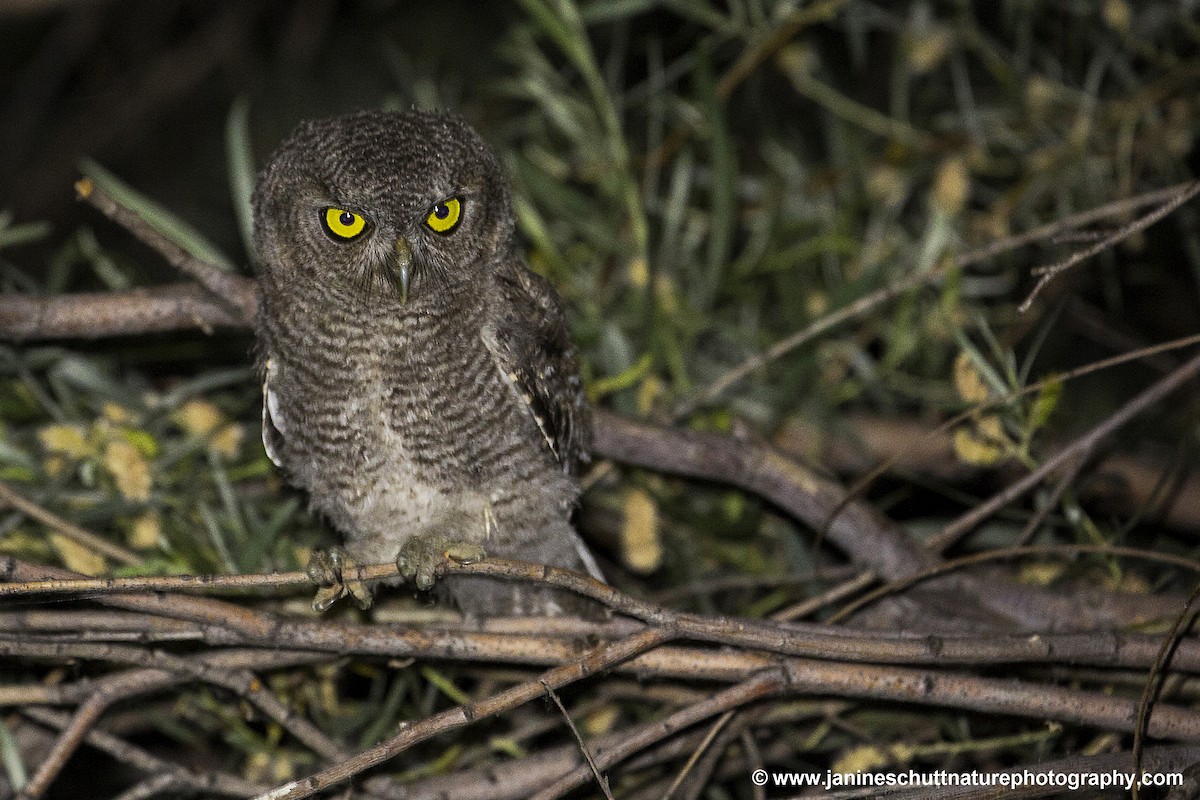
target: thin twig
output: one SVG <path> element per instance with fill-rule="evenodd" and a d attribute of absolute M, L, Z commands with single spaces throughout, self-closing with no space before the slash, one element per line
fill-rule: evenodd
<path fill-rule="evenodd" d="M 1170 629 L 1164 636 L 1159 653 L 1145 681 L 1138 705 L 1137 721 L 1134 729 L 1133 746 L 1134 774 L 1138 776 L 1142 775 L 1142 760 L 1147 723 L 1158 692 L 1161 688 L 1167 667 L 1187 627 L 1195 623 L 1195 617 L 1192 611 L 1194 604 L 1200 596 L 1200 583 L 1198 583 L 1183 608 L 1174 620 Z M 1132 800 L 1139 800 L 1141 783 L 1138 779 L 1132 787 Z"/>
<path fill-rule="evenodd" d="M 606 748 L 597 754 L 598 763 L 604 768 L 608 768 L 657 742 L 707 718 L 777 694 L 785 690 L 788 684 L 787 676 L 777 668 L 760 673 L 744 682 L 716 693 L 709 698 L 673 713 L 664 719 L 647 724 L 631 732 L 611 748 Z M 581 785 L 589 778 L 587 765 L 580 765 L 528 800 L 556 800 Z"/>
<path fill-rule="evenodd" d="M 927 540 L 927 545 L 932 552 L 943 552 L 985 519 L 1027 492 L 1072 459 L 1085 459 L 1093 450 L 1097 444 L 1200 373 L 1200 352 L 1137 395 L 1103 421 L 1062 449 L 1026 476 L 964 514 Z"/>
<path fill-rule="evenodd" d="M 700 743 L 693 751 L 664 794 L 661 800 L 671 800 L 674 793 L 688 776 L 703 754 L 733 717 L 736 712 L 732 709 L 723 713 L 711 726 Z"/>
<path fill-rule="evenodd" d="M 951 272 L 1037 241 L 1053 238 L 1065 231 L 1103 219 L 1128 213 L 1133 210 L 1193 191 L 1198 184 L 1189 182 L 1105 204 L 1000 240 L 962 254 L 925 272 L 912 274 L 873 292 L 815 321 L 805 328 L 782 339 L 760 354 L 754 356 L 723 374 L 691 398 L 677 406 L 672 416 L 676 420 L 686 417 L 702 406 L 712 401 L 752 373 L 820 335 L 922 285 L 936 285 Z"/>
<path fill-rule="evenodd" d="M 23 514 L 42 523 L 48 527 L 86 548 L 126 565 L 140 564 L 144 560 L 137 553 L 90 532 L 64 519 L 22 496 L 0 480 L 0 507 L 6 505 Z"/>
<path fill-rule="evenodd" d="M 1142 231 L 1160 220 L 1200 193 L 1200 181 L 1195 181 L 1188 185 L 1167 201 L 1155 209 L 1084 249 L 1055 264 L 1034 268 L 1033 274 L 1041 277 L 1017 310 L 1022 313 L 1028 310 L 1037 296 L 1053 278 L 1089 258 L 1112 247 L 1134 234 Z"/>
<path fill-rule="evenodd" d="M 1044 521 L 1057 506 L 1066 490 L 1072 485 L 1086 463 L 1086 458 L 1080 458 L 1067 464 L 1062 474 L 1058 476 L 1050 493 L 1045 499 L 1041 506 L 1031 517 L 1013 542 L 1014 546 L 1022 546 L 1028 544 L 1033 538 Z"/>
<path fill-rule="evenodd" d="M 834 586 L 822 593 L 774 612 L 769 619 L 789 622 L 807 617 L 819 610 L 827 606 L 840 601 L 853 594 L 865 588 L 878 579 L 871 571 L 863 571 L 857 575 Z"/>
<path fill-rule="evenodd" d="M 882 586 L 850 603 L 830 618 L 830 623 L 847 619 L 860 609 L 884 597 L 935 577 L 980 564 L 1031 555 L 1073 556 L 1088 553 L 1135 558 L 1169 564 L 1200 574 L 1200 562 L 1172 554 L 1115 545 L 1064 544 L 1060 545 L 1029 545 L 1008 547 L 976 553 L 942 562 L 928 569 Z"/>
<path fill-rule="evenodd" d="M 115 702 L 158 689 L 160 673 L 175 673 L 229 689 L 253 704 L 267 717 L 275 721 L 328 761 L 336 762 L 348 756 L 343 750 L 306 719 L 295 714 L 250 671 L 225 669 L 204 658 L 189 659 L 160 652 L 119 645 L 46 643 L 24 640 L 13 641 L 0 639 L 0 653 L 60 659 L 74 657 L 115 661 L 139 665 L 142 669 L 118 674 L 97 684 L 96 691 L 83 702 L 19 795 L 20 800 L 35 800 L 43 795 L 104 712 Z"/>
<path fill-rule="evenodd" d="M 557 693 L 549 684 L 543 683 L 547 695 L 552 699 L 573 735 L 582 754 L 604 796 L 609 800 L 614 800 L 607 777 L 598 768 L 590 750 L 564 706 Z"/>
<path fill-rule="evenodd" d="M 391 759 L 418 743 L 434 736 L 517 707 L 541 695 L 547 685 L 557 688 L 573 683 L 669 641 L 674 634 L 666 629 L 650 629 L 620 641 L 593 648 L 576 661 L 550 669 L 537 678 L 517 685 L 491 696 L 428 717 L 418 722 L 404 725 L 395 736 L 341 763 L 303 779 L 290 782 L 260 796 L 256 800 L 299 800 L 350 779 L 361 772 Z"/>
<path fill-rule="evenodd" d="M 253 589 L 311 584 L 311 578 L 303 570 L 277 573 L 226 575 L 181 575 L 35 580 L 0 584 L 0 597 L 35 594 L 76 594 L 94 596 L 105 594 L 157 591 L 182 591 L 200 589 Z M 397 576 L 399 571 L 393 565 L 380 564 L 358 569 L 360 574 L 365 581 Z"/>
<path fill-rule="evenodd" d="M 1164 352 L 1200 343 L 1200 334 L 1194 334 L 1099 360 L 1060 374 L 1055 374 L 1009 392 L 1003 396 L 977 403 L 941 423 L 934 429 L 922 433 L 926 437 L 933 437 L 947 432 L 984 412 L 1001 409 L 1022 397 L 1039 392 L 1053 384 L 1065 384 L 1075 379 L 1106 369 L 1133 361 L 1143 360 Z M 899 461 L 900 454 L 896 453 L 877 464 L 860 477 L 845 491 L 844 498 L 821 522 L 819 530 L 825 532 L 853 499 L 864 495 L 868 487 L 889 470 Z"/>
<path fill-rule="evenodd" d="M 1105 635 L 1088 633 L 997 636 L 941 636 L 934 643 L 926 636 L 858 630 L 824 625 L 707 616 L 676 611 L 635 598 L 584 574 L 539 564 L 499 559 L 462 563 L 449 559 L 441 565 L 447 574 L 479 575 L 497 579 L 538 583 L 575 592 L 647 624 L 666 627 L 692 640 L 779 654 L 893 664 L 950 664 L 1036 662 L 1092 664 L 1144 668 L 1153 662 L 1160 641 L 1155 637 L 1127 634 L 1115 640 Z M 316 650 L 347 651 L 352 640 L 357 652 L 394 656 L 447 657 L 514 660 L 534 663 L 578 658 L 578 650 L 554 646 L 548 636 L 511 636 L 506 647 L 496 634 L 458 633 L 456 638 L 430 640 L 429 636 L 384 625 L 371 629 L 325 620 L 317 624 L 288 620 L 213 600 L 173 595 L 164 603 L 161 595 L 97 594 L 98 599 L 127 608 L 149 609 L 236 632 L 239 636 L 223 638 L 210 633 L 211 641 L 301 647 Z M 1152 560 L 1200 571 L 1200 563 L 1182 557 L 1131 548 L 1063 545 L 986 553 L 945 564 L 890 586 L 893 590 L 972 563 L 981 563 L 1014 555 L 1094 552 Z M 358 566 L 343 577 L 356 580 L 378 575 L 395 576 L 394 563 Z M 1180 662 L 1200 670 L 1200 643 L 1187 643 L 1178 655 Z M 679 660 L 697 671 L 705 662 L 702 655 L 693 652 Z M 7 562 L 11 572 L 26 572 L 15 559 L 0 556 L 0 567 Z M 69 590 L 71 581 L 55 578 L 62 590 Z M 660 665 L 641 664 L 642 669 L 661 671 Z M 119 583 L 109 591 L 120 592 Z"/>
<path fill-rule="evenodd" d="M 208 773 L 198 773 L 162 759 L 111 734 L 95 728 L 87 733 L 86 742 L 112 756 L 119 764 L 131 766 L 151 775 L 168 775 L 181 787 L 186 787 L 197 792 L 212 792 L 233 797 L 245 797 L 264 791 L 265 787 L 230 774 L 216 772 Z M 21 710 L 21 714 L 43 725 L 60 730 L 66 729 L 70 721 L 69 715 L 47 709 L 30 706 Z"/>
<path fill-rule="evenodd" d="M 249 324 L 253 321 L 253 316 L 246 316 L 243 308 L 237 301 L 241 284 L 237 281 L 237 277 L 190 253 L 165 236 L 147 222 L 135 211 L 118 203 L 113 197 L 90 179 L 84 178 L 77 182 L 75 187 L 79 198 L 97 209 L 106 216 L 117 222 L 143 242 L 164 256 L 173 267 L 193 278 L 217 299 L 225 304 L 228 311 L 243 316 L 244 323 Z"/>

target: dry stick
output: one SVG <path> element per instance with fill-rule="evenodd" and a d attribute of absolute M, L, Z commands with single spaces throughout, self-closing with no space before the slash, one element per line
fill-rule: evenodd
<path fill-rule="evenodd" d="M 597 784 L 601 789 L 607 800 L 614 800 L 607 777 L 602 774 L 595 761 L 591 752 L 556 692 L 547 684 L 543 684 L 547 695 L 552 699 L 568 726 Z"/>
<path fill-rule="evenodd" d="M 1155 701 L 1171 656 L 1182 637 L 1186 628 L 1196 621 L 1191 609 L 1200 595 L 1200 584 L 1197 584 L 1184 607 L 1174 621 L 1171 628 L 1163 638 L 1162 646 L 1146 680 L 1139 701 L 1137 722 L 1134 731 L 1133 743 L 1134 773 L 1140 776 L 1147 720 Z M 1136 782 L 1132 791 L 1132 800 L 1140 800 L 1140 782 Z"/>
<path fill-rule="evenodd" d="M 952 673 L 869 666 L 848 670 L 838 664 L 804 659 L 787 659 L 776 662 L 783 671 L 767 670 L 747 682 L 715 694 L 712 698 L 676 713 L 659 724 L 674 733 L 690 718 L 694 722 L 749 702 L 779 694 L 830 695 L 940 705 L 991 714 L 1015 714 L 1036 719 L 1048 718 L 1127 732 L 1133 729 L 1138 706 L 1131 700 L 1051 686 L 1032 687 L 1013 680 Z M 1200 740 L 1200 713 L 1182 707 L 1156 707 L 1151 728 L 1157 720 L 1159 735 L 1171 730 L 1173 738 Z M 587 781 L 590 775 L 587 765 L 578 767 L 531 800 L 552 800 Z M 604 768 L 647 745 L 640 736 L 630 736 L 612 749 L 605 749 L 596 754 L 597 764 Z"/>
<path fill-rule="evenodd" d="M 42 297 L 13 294 L 0 295 L 0 339 L 15 342 L 60 338 L 90 339 L 126 335 L 197 329 L 210 334 L 215 327 L 247 328 L 246 318 L 253 318 L 258 302 L 258 288 L 254 281 L 238 276 L 231 276 L 237 312 L 230 311 L 226 302 L 214 299 L 209 291 L 195 283 L 180 283 L 122 291 L 79 293 Z"/>
<path fill-rule="evenodd" d="M 244 322 L 249 325 L 253 320 L 253 315 L 245 316 L 245 311 L 236 300 L 240 284 L 235 276 L 188 252 L 149 224 L 135 211 L 118 203 L 114 198 L 90 179 L 84 177 L 75 184 L 78 198 L 88 203 L 132 233 L 143 242 L 164 256 L 172 266 L 194 279 L 232 312 L 244 316 Z"/>
<path fill-rule="evenodd" d="M 135 637 L 142 643 L 169 641 L 201 641 L 204 635 L 197 626 L 186 622 L 143 614 L 117 612 L 110 610 L 51 610 L 35 609 L 0 612 L 0 634 L 15 632 L 28 634 L 64 633 L 78 637 L 76 641 L 86 640 L 101 641 L 123 641 Z"/>
<path fill-rule="evenodd" d="M 984 551 L 941 562 L 928 569 L 882 586 L 859 598 L 840 610 L 829 619 L 830 624 L 846 619 L 862 608 L 881 598 L 934 577 L 975 565 L 1029 555 L 1055 555 L 1070 556 L 1088 553 L 1136 558 L 1169 564 L 1200 573 L 1200 562 L 1180 556 L 1128 547 L 1109 545 L 1066 544 L 1062 545 L 1024 545 Z"/>
<path fill-rule="evenodd" d="M 231 670 L 240 669 L 273 670 L 328 662 L 337 657 L 327 653 L 243 648 L 233 650 L 210 651 L 199 656 L 205 663 Z M 40 705 L 71 705 L 87 698 L 104 686 L 105 682 L 112 679 L 112 674 L 93 679 L 85 677 L 73 683 L 0 686 L 0 707 Z M 157 691 L 193 680 L 187 674 L 151 668 L 144 670 L 144 682 L 141 688 L 142 693 Z"/>
<path fill-rule="evenodd" d="M 706 748 L 682 785 L 680 800 L 696 800 L 709 784 L 723 762 L 732 764 L 734 758 L 728 756 L 729 747 L 735 741 L 741 741 L 744 737 L 767 714 L 767 709 L 761 706 L 751 709 L 743 709 L 731 714 L 733 720 L 723 728 Z"/>
<path fill-rule="evenodd" d="M 1022 313 L 1028 310 L 1037 296 L 1054 277 L 1087 259 L 1114 246 L 1130 236 L 1146 229 L 1200 193 L 1200 181 L 1194 181 L 1176 195 L 1146 215 L 1124 226 L 1114 233 L 1101 239 L 1094 244 L 1053 265 L 1036 268 L 1032 273 L 1041 277 L 1017 310 Z"/>
<path fill-rule="evenodd" d="M 292 571 L 280 573 L 224 575 L 183 575 L 106 578 L 45 579 L 0 584 L 0 597 L 34 594 L 77 594 L 95 597 L 104 594 L 222 588 L 263 588 L 311 584 L 311 579 L 305 571 Z M 398 576 L 398 571 L 394 566 L 385 563 L 359 569 L 361 580 L 373 580 Z"/>
<path fill-rule="evenodd" d="M 906 702 L 920 702 L 982 712 L 1056 718 L 1067 722 L 1129 731 L 1137 708 L 1131 703 L 1102 695 L 1047 687 L 1021 685 L 1008 680 L 985 679 L 970 675 L 901 668 L 863 665 L 850 669 L 843 663 L 794 658 L 781 660 L 758 657 L 759 669 L 780 666 L 787 669 L 793 691 Z M 482 715 L 497 713 L 539 695 L 543 690 L 540 680 L 428 720 L 408 729 L 395 740 L 348 763 L 347 770 L 373 765 L 393 751 L 442 731 L 458 727 Z M 1151 719 L 1150 730 L 1154 736 L 1200 739 L 1200 716 L 1178 708 L 1160 705 Z M 556 668 L 544 676 L 555 686 L 557 678 L 572 679 L 637 652 L 638 648 L 630 646 L 624 654 L 604 647 L 593 652 L 598 660 Z M 302 782 L 269 797 L 302 796 L 350 773 L 341 771 L 323 773 L 315 788 Z M 648 649 L 666 633 L 661 628 L 637 635 L 649 637 L 642 645 Z M 110 598 L 132 608 L 144 603 L 138 596 L 120 595 Z M 170 598 L 190 602 L 194 608 L 230 606 L 226 604 L 185 598 Z M 236 621 L 238 627 L 252 631 L 258 627 L 247 619 Z M 308 635 L 317 635 L 333 626 L 313 626 Z M 733 673 L 709 673 L 715 679 L 728 681 Z M 475 569 L 489 562 L 462 566 L 462 570 Z M 616 643 L 618 648 L 636 640 L 637 636 Z M 271 632 L 280 630 L 279 622 L 267 624 Z M 242 610 L 231 606 L 230 621 Z M 929 641 L 935 649 L 944 642 L 936 638 Z M 951 649 L 953 640 L 944 640 L 945 649 Z M 161 606 L 161 598 L 146 598 Z M 351 649 L 342 641 L 342 652 Z M 750 656 L 743 653 L 741 664 Z M 306 647 L 317 642 L 304 641 Z M 674 674 L 689 674 L 685 669 Z"/>
<path fill-rule="evenodd" d="M 607 768 L 686 728 L 712 716 L 738 708 L 749 703 L 779 694 L 787 687 L 787 677 L 783 670 L 773 669 L 761 673 L 744 682 L 716 693 L 712 697 L 675 712 L 661 720 L 644 725 L 633 731 L 619 742 L 597 754 L 600 764 Z M 534 796 L 529 800 L 555 800 L 581 785 L 587 778 L 586 767 L 580 766 L 572 770 Z"/>
<path fill-rule="evenodd" d="M 114 702 L 130 693 L 138 692 L 144 681 L 144 672 L 116 675 L 105 687 L 88 698 L 77 708 L 69 723 L 63 730 L 33 776 L 16 796 L 16 800 L 35 800 L 43 795 L 61 771 L 70 757 L 97 723 L 102 713 Z"/>
<path fill-rule="evenodd" d="M 750 774 L 752 770 L 746 768 L 746 764 L 759 752 L 753 742 L 753 730 L 759 727 L 771 714 L 771 707 L 766 703 L 739 710 L 733 720 L 719 735 L 685 785 L 682 800 L 697 800 L 714 776 L 727 777 L 733 768 L 737 774 Z M 731 752 L 729 747 L 736 742 L 742 746 L 742 753 Z M 847 703 L 843 707 L 848 708 L 852 705 Z M 829 718 L 827 713 L 822 720 Z M 755 797 L 762 796 L 756 792 Z"/>
<path fill-rule="evenodd" d="M 90 730 L 86 737 L 87 743 L 110 755 L 120 764 L 129 765 L 152 775 L 169 775 L 177 786 L 201 793 L 209 792 L 234 797 L 247 797 L 265 790 L 263 786 L 229 774 L 221 773 L 198 773 L 157 757 L 144 750 L 102 730 Z M 69 716 L 63 713 L 35 707 L 28 707 L 21 710 L 22 715 L 43 725 L 61 730 L 69 725 Z"/>
<path fill-rule="evenodd" d="M 839 601 L 867 587 L 876 580 L 876 576 L 871 571 L 863 571 L 853 578 L 845 580 L 822 593 L 772 613 L 769 618 L 774 621 L 788 622 L 804 618 L 827 606 Z"/>
<path fill-rule="evenodd" d="M 445 800 L 449 798 L 487 797 L 493 800 L 529 800 L 529 796 L 579 766 L 578 748 L 573 745 L 556 745 L 533 753 L 520 761 L 511 760 L 497 764 L 475 766 L 453 773 L 423 777 L 403 785 L 405 800 Z M 621 764 L 626 773 L 639 772 L 685 758 L 696 748 L 703 736 L 703 731 L 692 730 L 644 747 Z M 803 704 L 807 710 L 775 709 L 751 720 L 755 724 L 777 725 L 800 722 L 839 713 L 852 705 L 846 702 L 829 702 L 818 704 Z M 619 744 L 636 735 L 647 725 L 660 725 L 661 719 L 650 723 L 640 723 L 605 734 L 595 742 L 595 751 L 601 751 Z M 681 688 L 671 694 L 687 694 L 683 700 L 667 700 L 682 706 L 706 700 L 713 692 L 692 692 Z M 362 787 L 380 787 L 388 781 L 384 775 L 362 781 Z M 635 686 L 631 689 L 643 700 L 647 687 Z M 738 720 L 749 718 L 749 712 L 742 712 Z M 660 800 L 659 793 L 654 793 L 653 800 Z M 626 793 L 628 799 L 638 794 Z"/>
<path fill-rule="evenodd" d="M 547 670 L 539 678 L 519 684 L 496 694 L 425 718 L 418 722 L 404 725 L 395 736 L 333 767 L 298 781 L 292 781 L 260 796 L 256 800 L 298 800 L 350 779 L 365 770 L 383 763 L 420 742 L 437 735 L 520 706 L 542 695 L 547 685 L 558 689 L 669 641 L 674 634 L 668 630 L 660 628 L 644 631 L 622 640 L 592 648 L 576 661 Z"/>
<path fill-rule="evenodd" d="M 1164 398 L 1200 372 L 1200 352 L 1127 402 L 1123 407 L 1054 455 L 1029 474 L 957 519 L 927 541 L 927 545 L 932 552 L 942 552 L 986 518 L 1036 486 L 1050 474 L 1074 458 L 1086 458 L 1099 442 Z"/>
<path fill-rule="evenodd" d="M 705 736 L 693 751 L 663 795 L 662 800 L 670 800 L 683 781 L 690 775 L 696 764 L 733 717 L 735 713 L 734 709 L 723 713 L 714 724 L 710 727 Z"/>
<path fill-rule="evenodd" d="M 23 514 L 42 523 L 84 547 L 126 565 L 140 564 L 143 560 L 137 553 L 90 532 L 60 517 L 17 493 L 4 482 L 0 481 L 0 507 L 6 505 Z"/>
<path fill-rule="evenodd" d="M 1065 661 L 1076 660 L 1067 655 L 1077 637 L 1095 634 L 1051 634 L 984 637 L 897 635 L 820 625 L 794 623 L 786 624 L 739 618 L 710 617 L 658 607 L 629 596 L 586 575 L 559 568 L 498 559 L 448 566 L 454 572 L 504 579 L 541 580 L 553 586 L 588 596 L 615 610 L 654 625 L 667 625 L 679 637 L 782 654 L 813 656 L 858 661 L 876 660 L 862 657 L 865 652 L 886 648 L 896 657 L 902 652 L 918 657 L 912 663 L 1012 663 L 1016 661 L 1039 660 L 1038 651 Z M 1200 562 L 1179 556 L 1124 547 L 1074 545 L 1030 547 L 998 553 L 991 551 L 932 568 L 930 576 L 970 563 L 981 563 L 1017 554 L 1098 552 L 1168 563 L 1200 573 Z M 1153 636 L 1135 639 L 1122 635 L 1118 647 L 1125 648 L 1137 641 L 1157 655 L 1159 639 Z M 970 641 L 971 656 L 964 660 L 958 648 Z M 1187 659 L 1186 649 L 1178 654 L 1181 659 Z M 1139 655 L 1153 658 L 1148 651 L 1141 651 Z M 996 649 L 984 653 L 991 644 Z M 1106 664 L 1116 665 L 1115 657 Z"/>
<path fill-rule="evenodd" d="M 545 584 L 587 596 L 622 614 L 676 631 L 679 638 L 787 655 L 894 664 L 1069 663 L 1145 668 L 1154 662 L 1160 640 L 1153 636 L 1132 634 L 1115 637 L 1105 633 L 979 636 L 930 636 L 855 630 L 827 625 L 706 616 L 675 611 L 634 598 L 586 575 L 545 565 L 499 559 L 471 563 L 445 562 L 445 572 Z M 179 596 L 118 595 L 99 598 L 120 607 L 148 610 L 235 632 L 233 638 L 210 631 L 210 640 L 395 656 L 451 657 L 541 663 L 550 658 L 567 659 L 579 656 L 565 647 L 554 649 L 546 636 L 508 636 L 420 630 L 397 630 L 392 626 L 351 626 L 329 620 L 309 623 L 290 620 L 212 600 Z M 1200 565 L 1181 557 L 1129 548 L 1067 546 L 1026 549 L 1020 553 L 1066 553 L 1095 552 L 1145 558 L 1199 570 Z M 677 656 L 638 666 L 659 674 L 671 664 L 735 663 L 733 654 L 679 652 Z M 345 577 L 357 580 L 395 576 L 395 564 L 359 566 Z M 1177 657 L 1179 665 L 1200 671 L 1200 642 L 1185 642 Z M 0 557 L 0 566 L 20 576 L 36 572 L 64 575 L 64 570 L 30 567 L 10 557 Z M 78 581 L 89 588 L 108 582 L 110 591 L 123 591 L 128 581 L 147 587 L 147 578 Z M 990 552 L 938 568 L 943 571 L 1012 555 Z M 58 578 L 51 581 L 25 583 L 36 588 L 48 583 L 69 591 L 73 582 Z M 175 576 L 161 580 L 203 586 L 206 579 Z M 732 674 L 762 662 L 740 661 Z M 719 677 L 719 672 L 694 672 L 690 677 Z M 300 573 L 282 573 L 286 576 L 300 579 Z"/>
<path fill-rule="evenodd" d="M 42 796 L 104 712 L 116 701 L 157 689 L 155 672 L 176 673 L 229 689 L 253 704 L 265 715 L 274 720 L 325 759 L 334 762 L 346 758 L 347 754 L 306 719 L 296 716 L 248 670 L 225 670 L 205 659 L 190 660 L 160 652 L 147 652 L 137 648 L 115 645 L 75 644 L 0 640 L 0 654 L 45 658 L 86 658 L 136 664 L 144 669 L 119 674 L 104 682 L 97 682 L 97 690 L 78 707 L 75 714 L 20 794 L 20 800 L 34 800 Z"/>

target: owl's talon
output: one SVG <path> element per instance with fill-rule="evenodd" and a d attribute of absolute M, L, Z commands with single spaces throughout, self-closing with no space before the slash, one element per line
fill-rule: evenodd
<path fill-rule="evenodd" d="M 424 591 L 430 589 L 445 570 L 445 561 L 449 559 L 461 563 L 470 563 L 483 559 L 486 555 L 485 551 L 478 543 L 451 541 L 439 537 L 418 536 L 408 538 L 396 558 L 397 566 L 402 576 L 414 584 L 417 589 Z"/>
<path fill-rule="evenodd" d="M 312 607 L 315 612 L 322 613 L 329 609 L 332 605 L 346 593 L 346 586 L 339 584 L 324 586 L 319 588 L 312 602 Z"/>
<path fill-rule="evenodd" d="M 484 560 L 487 556 L 485 548 L 477 543 L 465 542 L 448 543 L 444 549 L 442 555 L 447 558 L 460 564 L 471 564 Z"/>
<path fill-rule="evenodd" d="M 342 585 L 342 571 L 344 563 L 344 551 L 339 546 L 328 550 L 314 550 L 311 555 L 305 571 L 310 581 L 321 587 Z"/>
<path fill-rule="evenodd" d="M 356 564 L 339 546 L 326 551 L 321 549 L 314 551 L 305 570 L 310 580 L 319 587 L 312 603 L 313 609 L 319 613 L 324 612 L 341 598 L 349 594 L 359 607 L 365 610 L 371 606 L 373 597 L 371 589 L 361 581 L 344 579 L 343 572 L 355 570 Z"/>

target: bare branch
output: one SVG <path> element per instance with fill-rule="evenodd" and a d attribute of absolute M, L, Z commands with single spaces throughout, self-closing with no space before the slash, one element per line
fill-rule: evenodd
<path fill-rule="evenodd" d="M 669 628 L 683 638 L 777 654 L 894 664 L 1067 663 L 1146 668 L 1155 662 L 1160 642 L 1159 637 L 1128 634 L 1118 637 L 1100 633 L 936 636 L 858 630 L 825 625 L 717 617 L 681 612 L 644 602 L 579 572 L 498 558 L 463 564 L 448 559 L 442 564 L 445 572 L 540 583 L 576 592 L 645 623 Z M 104 603 L 192 621 L 228 631 L 224 636 L 208 629 L 209 641 L 400 656 L 449 657 L 545 664 L 576 658 L 580 651 L 553 646 L 550 632 L 528 636 L 513 634 L 502 641 L 497 634 L 459 632 L 431 640 L 423 631 L 408 632 L 389 626 L 350 625 L 332 620 L 305 622 L 241 608 L 222 601 L 173 595 L 125 594 L 133 587 L 147 591 L 181 587 L 202 587 L 226 578 L 244 587 L 261 578 L 265 584 L 308 583 L 302 572 L 257 576 L 170 576 L 162 578 L 69 579 L 65 570 L 27 565 L 5 556 L 0 561 L 15 578 L 39 572 L 57 577 L 26 584 L 34 590 L 51 585 L 63 593 L 82 586 Z M 722 680 L 719 671 L 701 669 L 712 654 L 676 652 L 675 670 Z M 1179 557 L 1128 548 L 1104 548 L 1102 552 L 1167 561 L 1198 570 L 1200 564 Z M 358 566 L 345 577 L 363 581 L 397 576 L 394 563 Z M 1181 669 L 1200 670 L 1200 642 L 1182 641 L 1174 661 Z M 674 674 L 663 650 L 659 660 L 638 661 L 639 667 L 660 674 Z M 1050 552 L 1078 554 L 1085 546 L 1026 548 L 1020 552 L 1043 555 Z M 730 661 L 727 653 L 722 663 L 740 670 L 761 668 L 761 660 Z M 971 564 L 1018 554 L 991 551 L 971 557 Z M 963 566 L 957 561 L 938 569 L 938 573 Z M 930 576 L 922 574 L 906 579 L 913 583 Z M 603 630 L 592 630 L 588 636 L 601 637 Z M 565 635 L 576 640 L 583 632 Z"/>
<path fill-rule="evenodd" d="M 118 203 L 114 198 L 90 179 L 85 178 L 76 182 L 76 190 L 79 197 L 128 230 L 144 243 L 156 250 L 174 267 L 195 280 L 210 293 L 212 298 L 224 304 L 228 312 L 240 316 L 245 324 L 252 323 L 256 312 L 246 314 L 243 307 L 238 301 L 243 279 L 193 255 L 165 236 L 147 222 L 135 211 Z"/>
<path fill-rule="evenodd" d="M 148 774 L 169 777 L 173 785 L 201 792 L 212 792 L 231 797 L 245 797 L 264 791 L 265 787 L 232 775 L 223 773 L 197 773 L 157 757 L 109 733 L 99 730 L 92 730 L 87 733 L 86 740 L 89 744 L 113 756 L 118 763 L 133 766 Z M 70 719 L 68 715 L 42 708 L 30 707 L 22 710 L 22 714 L 40 724 L 61 730 L 68 726 Z"/>
<path fill-rule="evenodd" d="M 244 328 L 257 307 L 257 285 L 249 279 L 231 275 L 236 292 L 233 297 L 239 308 L 236 314 L 201 286 L 193 284 L 172 284 L 160 287 L 132 289 L 128 291 L 67 294 L 44 298 L 9 293 L 0 296 L 0 340 L 19 342 L 66 338 L 82 338 L 87 339 L 181 330 L 199 330 L 210 332 L 215 328 Z"/>

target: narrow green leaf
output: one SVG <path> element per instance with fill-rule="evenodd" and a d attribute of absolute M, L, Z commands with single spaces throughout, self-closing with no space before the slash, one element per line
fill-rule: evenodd
<path fill-rule="evenodd" d="M 195 229 L 161 205 L 122 181 L 99 164 L 89 159 L 84 159 L 80 164 L 81 171 L 122 205 L 134 211 L 146 221 L 150 226 L 195 257 L 217 266 L 227 271 L 235 271 L 232 261 L 212 243 Z"/>
<path fill-rule="evenodd" d="M 51 223 L 44 221 L 38 221 L 12 225 L 8 224 L 10 220 L 0 227 L 0 249 L 36 242 L 45 239 L 52 230 Z"/>
<path fill-rule="evenodd" d="M 454 685 L 452 681 L 440 672 L 429 666 L 422 666 L 421 671 L 422 676 L 455 703 L 462 705 L 468 704 L 471 699 L 469 695 Z"/>
<path fill-rule="evenodd" d="M 255 170 L 249 132 L 249 101 L 243 94 L 235 100 L 230 109 L 226 124 L 225 133 L 228 179 L 239 230 L 248 261 L 254 262 L 252 205 L 251 200 L 255 179 Z"/>
<path fill-rule="evenodd" d="M 706 120 L 707 143 L 711 173 L 709 216 L 709 232 L 706 273 L 702 285 L 703 291 L 697 296 L 696 303 L 699 308 L 707 308 L 715 296 L 730 259 L 735 228 L 737 168 L 734 148 L 725 119 L 725 106 L 717 92 L 707 48 L 700 48 L 695 75 L 697 98 Z"/>

